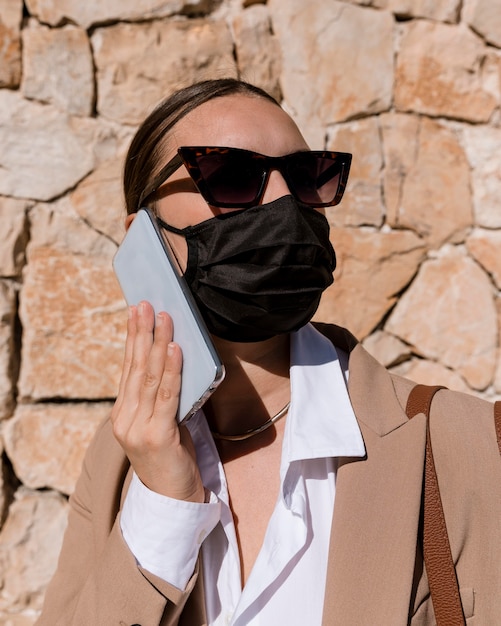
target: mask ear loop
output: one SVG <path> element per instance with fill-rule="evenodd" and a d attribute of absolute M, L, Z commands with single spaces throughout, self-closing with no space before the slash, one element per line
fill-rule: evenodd
<path fill-rule="evenodd" d="M 179 229 L 168 224 L 158 216 L 155 216 L 158 224 L 163 229 L 169 232 L 172 232 L 179 235 L 184 237 L 184 234 L 183 230 Z M 183 274 L 181 267 L 180 261 L 173 247 L 168 240 L 167 236 L 163 236 L 172 254 L 175 259 L 179 271 Z"/>
<path fill-rule="evenodd" d="M 180 229 L 166 223 L 163 219 L 156 215 L 156 220 L 160 227 L 167 231 L 181 236 L 185 239 L 188 249 L 188 259 L 193 259 L 192 264 L 188 263 L 186 270 L 183 272 L 179 259 L 173 247 L 165 236 L 166 242 L 176 261 L 180 273 L 188 282 L 191 281 L 196 271 L 198 259 L 198 250 L 192 239 L 186 236 L 187 232 L 191 231 L 194 227 L 188 227 L 185 229 Z"/>
<path fill-rule="evenodd" d="M 180 236 L 185 236 L 185 229 L 180 229 L 176 227 L 172 226 L 165 222 L 162 218 L 157 215 L 158 216 L 155 216 L 158 224 L 164 229 L 175 234 L 182 235 Z"/>

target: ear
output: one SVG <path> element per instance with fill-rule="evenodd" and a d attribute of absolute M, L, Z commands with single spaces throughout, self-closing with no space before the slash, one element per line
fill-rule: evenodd
<path fill-rule="evenodd" d="M 125 220 L 125 230 L 127 231 L 130 226 L 135 218 L 137 214 L 138 213 L 130 213 L 132 214 L 128 214 Z"/>

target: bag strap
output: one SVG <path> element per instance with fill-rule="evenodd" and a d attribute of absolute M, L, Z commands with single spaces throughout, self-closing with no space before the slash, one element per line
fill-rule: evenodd
<path fill-rule="evenodd" d="M 409 419 L 420 413 L 426 414 L 426 448 L 425 457 L 423 509 L 423 554 L 435 616 L 437 626 L 465 626 L 466 622 L 459 592 L 459 587 L 448 536 L 432 450 L 430 431 L 430 409 L 432 400 L 435 394 L 445 387 L 437 386 L 417 385 L 412 389 L 407 402 L 406 412 Z M 499 414 L 500 432 L 501 436 L 501 405 Z"/>

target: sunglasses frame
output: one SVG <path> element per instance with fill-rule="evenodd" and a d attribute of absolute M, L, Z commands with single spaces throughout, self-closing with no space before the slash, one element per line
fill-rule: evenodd
<path fill-rule="evenodd" d="M 289 176 L 287 165 L 296 155 L 311 154 L 317 157 L 340 161 L 339 181 L 334 198 L 326 202 L 309 202 L 305 203 L 314 208 L 333 206 L 337 205 L 342 199 L 346 186 L 350 169 L 352 157 L 350 153 L 326 151 L 300 151 L 277 157 L 266 156 L 256 152 L 238 148 L 219 146 L 184 146 L 177 149 L 177 153 L 159 172 L 141 194 L 139 201 L 139 209 L 175 171 L 184 165 L 200 193 L 208 204 L 220 208 L 249 208 L 258 204 L 261 200 L 271 171 L 275 169 L 280 172 L 287 184 L 292 195 L 300 202 L 305 202 L 296 194 L 294 180 Z M 252 200 L 247 202 L 226 202 L 216 201 L 209 187 L 202 176 L 197 160 L 201 156 L 206 156 L 212 152 L 220 154 L 229 153 L 249 154 L 252 161 L 263 161 L 263 170 L 259 190 Z"/>

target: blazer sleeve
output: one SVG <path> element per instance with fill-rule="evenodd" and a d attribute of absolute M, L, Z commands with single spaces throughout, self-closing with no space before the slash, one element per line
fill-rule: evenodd
<path fill-rule="evenodd" d="M 112 434 L 110 422 L 106 421 L 98 430 L 86 454 L 81 474 L 69 502 L 70 506 L 67 528 L 55 575 L 47 589 L 42 613 L 36 624 L 42 626 L 108 626 L 112 624 L 173 626 L 178 624 L 180 615 L 197 579 L 196 571 L 183 592 L 138 566 L 135 559 L 122 537 L 119 521 L 120 503 L 129 466 L 128 461 Z"/>

